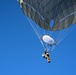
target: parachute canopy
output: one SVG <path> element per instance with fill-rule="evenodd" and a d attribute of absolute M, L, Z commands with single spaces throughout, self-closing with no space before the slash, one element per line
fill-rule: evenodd
<path fill-rule="evenodd" d="M 20 5 L 20 6 L 24 13 L 27 17 L 26 17 L 33 29 L 40 40 L 40 41 L 45 49 L 49 51 L 50 50 L 52 51 L 56 46 L 57 45 L 64 39 L 69 32 L 73 29 L 72 27 L 76 26 L 74 25 L 76 22 L 76 0 L 18 0 L 18 2 Z M 41 39 L 42 37 L 42 41 Z M 56 39 L 56 43 L 55 41 Z"/>
<path fill-rule="evenodd" d="M 19 2 L 22 9 L 25 14 L 26 15 L 31 18 L 31 19 L 35 21 L 36 24 L 40 26 L 40 27 L 45 29 L 48 30 L 53 30 L 51 31 L 59 30 L 69 27 L 71 25 L 76 23 L 76 0 L 18 0 L 18 2 Z M 54 24 L 51 28 L 50 24 L 50 21 L 53 20 L 54 20 Z"/>
<path fill-rule="evenodd" d="M 54 39 L 48 35 L 44 35 L 42 38 L 42 41 L 47 44 L 52 45 L 55 43 Z"/>

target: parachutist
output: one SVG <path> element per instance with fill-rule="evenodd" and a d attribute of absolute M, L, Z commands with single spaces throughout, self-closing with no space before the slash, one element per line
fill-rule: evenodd
<path fill-rule="evenodd" d="M 51 53 L 47 52 L 47 50 L 44 50 L 44 54 L 42 54 L 43 58 L 47 59 L 47 62 L 50 63 L 50 54 Z"/>

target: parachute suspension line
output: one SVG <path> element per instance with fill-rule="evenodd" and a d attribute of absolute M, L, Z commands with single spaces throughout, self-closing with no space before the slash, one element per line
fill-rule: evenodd
<path fill-rule="evenodd" d="M 70 33 L 71 29 L 72 28 L 69 28 L 64 31 L 64 30 L 59 31 L 58 36 L 57 34 L 57 38 L 55 35 L 57 45 Z M 52 52 L 54 50 L 56 46 L 53 46 L 51 49 Z M 61 36 L 61 37 L 60 38 L 60 36 Z"/>
<path fill-rule="evenodd" d="M 57 38 L 55 39 L 57 44 L 57 45 L 69 34 L 72 30 L 74 28 L 69 28 L 65 30 L 66 31 L 62 30 L 60 31 L 56 37 L 54 34 L 54 38 Z M 51 49 L 52 52 L 54 50 L 56 46 L 53 46 Z M 61 37 L 60 38 L 60 36 L 61 36 Z"/>
<path fill-rule="evenodd" d="M 53 46 L 51 50 L 52 52 L 54 50 L 56 46 Z"/>
<path fill-rule="evenodd" d="M 32 27 L 38 37 L 39 38 L 40 38 L 39 35 L 36 30 L 33 26 L 33 25 L 30 20 L 31 19 L 27 18 L 28 21 Z"/>
<path fill-rule="evenodd" d="M 56 36 L 57 38 L 57 33 L 59 32 L 53 32 L 55 33 L 54 36 L 55 39 L 53 40 L 56 40 L 56 44 L 57 43 Z M 50 51 L 53 51 L 54 50 L 56 46 L 53 45 L 50 49 Z"/>
<path fill-rule="evenodd" d="M 58 35 L 57 39 L 57 43 L 61 38 L 62 36 L 63 38 L 63 34 L 66 33 L 66 29 L 65 31 L 63 30 L 61 30 Z"/>
<path fill-rule="evenodd" d="M 72 27 L 68 29 L 67 33 L 64 34 L 64 38 L 63 36 L 60 41 L 59 40 L 58 45 L 68 34 L 72 31 L 74 27 Z"/>
<path fill-rule="evenodd" d="M 35 32 L 39 39 L 44 48 L 45 48 L 44 44 L 41 40 L 41 35 L 38 34 L 41 34 L 41 33 L 38 27 L 34 28 L 34 26 L 29 18 L 26 19 L 29 21 L 29 22 L 31 26 Z M 36 24 L 35 26 L 37 26 Z M 37 29 L 39 30 L 36 30 Z M 40 33 L 38 33 L 38 32 L 39 32 Z"/>
<path fill-rule="evenodd" d="M 59 36 L 61 36 L 58 41 L 58 45 L 67 35 L 67 33 L 68 35 L 71 30 L 71 27 L 67 28 L 65 31 L 65 29 L 63 30 L 61 35 Z"/>
<path fill-rule="evenodd" d="M 60 35 L 62 31 L 58 32 L 55 32 L 55 37 L 54 37 L 56 41 L 57 46 L 58 44 L 58 40 L 57 39 Z M 57 47 L 53 45 L 53 47 L 49 50 L 52 51 Z M 56 35 L 57 34 L 59 35 Z"/>
<path fill-rule="evenodd" d="M 57 40 L 55 38 L 57 37 L 55 33 L 58 33 L 54 31 L 49 31 L 49 35 L 53 38 L 55 39 L 53 40 Z M 48 47 L 48 52 L 54 51 L 52 50 L 57 46 L 52 45 L 54 46 L 49 47 L 51 46 Z M 54 36 L 53 37 L 53 35 L 54 35 Z"/>
<path fill-rule="evenodd" d="M 63 30 L 61 30 L 58 35 L 56 39 L 58 40 L 56 40 L 58 43 L 59 36 L 61 35 L 62 31 Z"/>
<path fill-rule="evenodd" d="M 57 38 L 56 37 L 57 41 L 57 46 L 69 33 L 76 27 L 72 26 L 74 27 L 70 27 L 64 31 L 65 30 L 60 31 L 60 32 Z M 54 50 L 56 46 L 53 46 L 51 49 L 52 52 Z M 58 38 L 59 36 L 60 38 Z M 60 37 L 60 36 L 61 36 L 62 37 Z"/>
<path fill-rule="evenodd" d="M 64 31 L 63 29 L 62 32 L 60 34 L 59 38 L 57 39 L 58 43 L 56 44 L 59 44 L 61 39 L 61 41 L 66 37 L 66 33 L 67 35 L 70 30 L 70 28 L 69 28 Z M 60 36 L 61 36 L 61 37 L 60 38 Z"/>

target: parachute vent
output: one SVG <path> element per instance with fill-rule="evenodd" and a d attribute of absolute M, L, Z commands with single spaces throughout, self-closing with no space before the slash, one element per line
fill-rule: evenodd
<path fill-rule="evenodd" d="M 51 20 L 50 23 L 50 27 L 52 28 L 54 24 L 54 20 Z"/>

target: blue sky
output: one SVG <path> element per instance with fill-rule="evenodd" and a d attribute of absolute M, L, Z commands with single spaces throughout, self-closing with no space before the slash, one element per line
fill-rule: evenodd
<path fill-rule="evenodd" d="M 16 0 L 7 0 L 3 1 L 1 0 L 0 3 L 0 75 L 76 75 L 76 33 L 76 28 L 74 28 L 62 42 L 55 48 L 51 54 L 51 59 L 53 61 L 49 64 L 42 58 L 43 48 L 38 38 L 33 30 L 31 26 L 27 20 L 19 6 L 19 5 Z"/>

